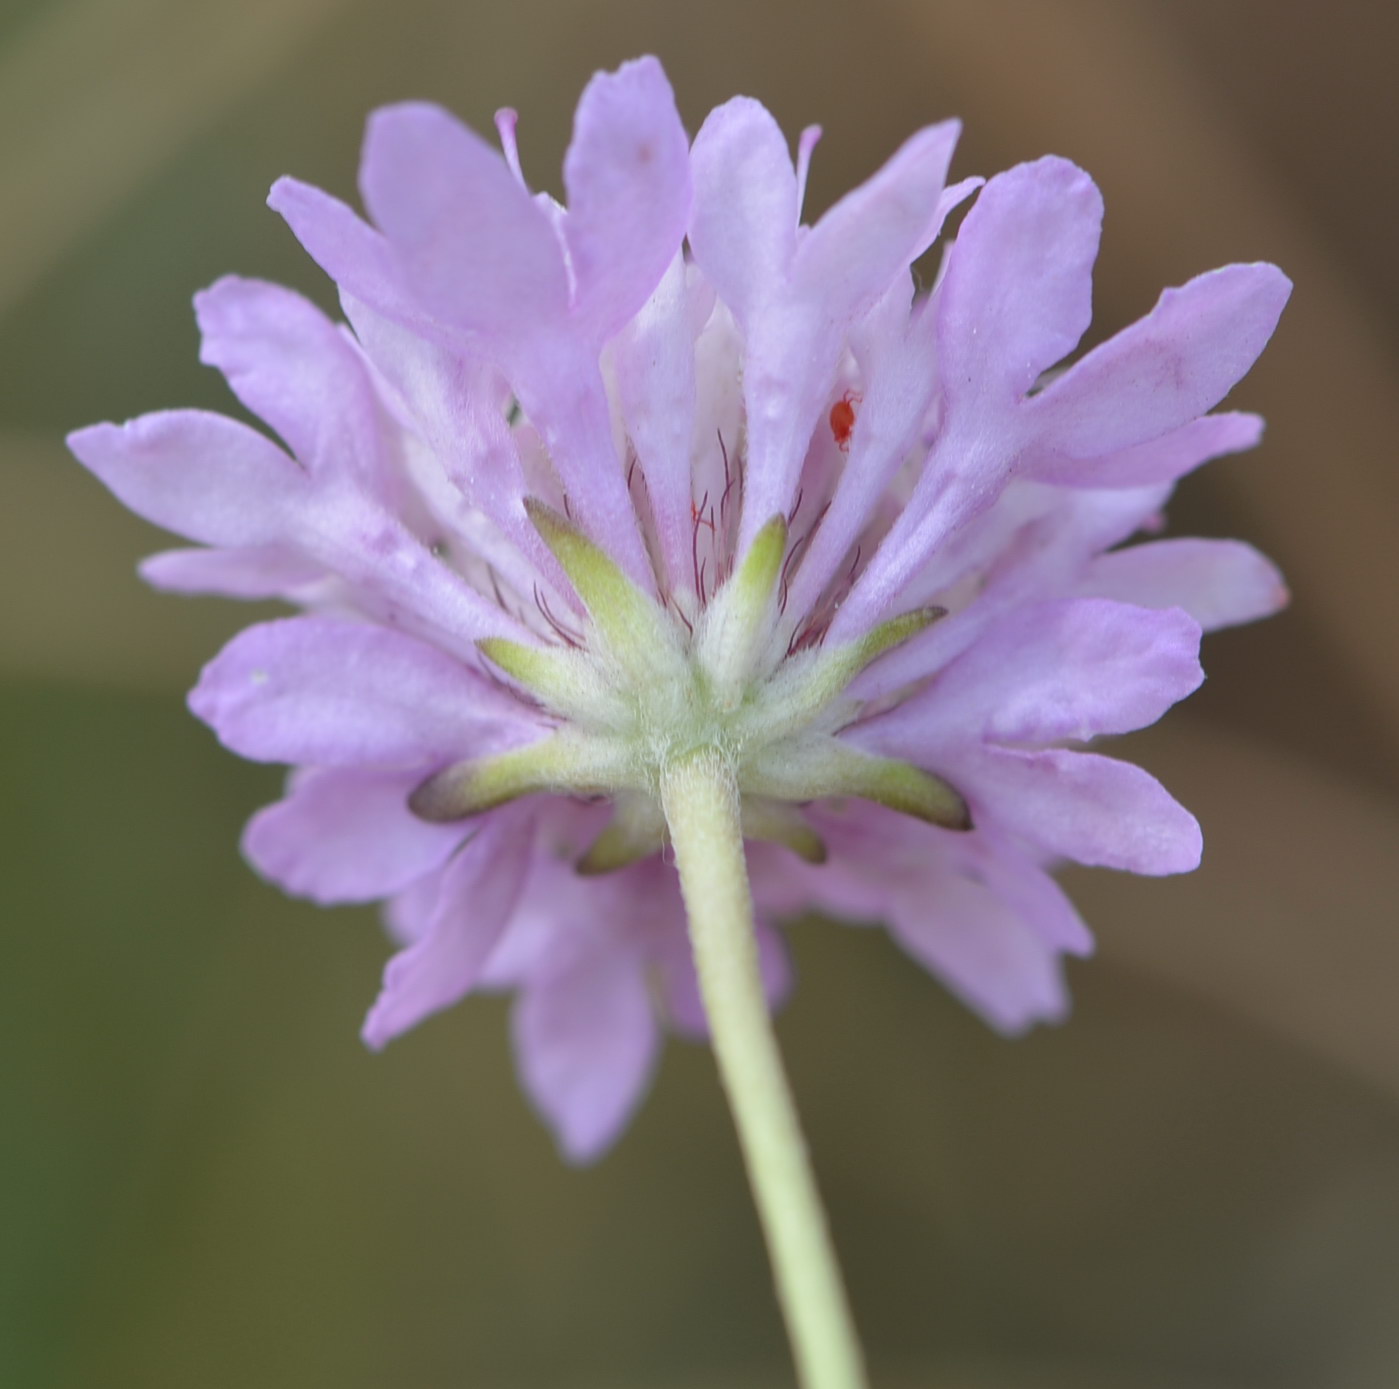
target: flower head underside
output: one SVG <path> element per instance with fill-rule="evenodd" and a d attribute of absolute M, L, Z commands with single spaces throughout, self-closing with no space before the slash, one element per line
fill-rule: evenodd
<path fill-rule="evenodd" d="M 234 752 L 295 767 L 286 798 L 253 818 L 244 850 L 267 878 L 321 902 L 381 900 L 399 946 L 364 1034 L 376 1047 L 477 987 L 511 989 L 524 1082 L 572 1157 L 590 1158 L 612 1140 L 644 1089 L 663 1031 L 704 1032 L 659 796 L 666 769 L 701 748 L 726 758 L 740 790 L 765 977 L 774 1002 L 790 982 L 778 922 L 808 909 L 876 921 L 996 1026 L 1011 1032 L 1065 1012 L 1061 957 L 1089 949 L 1088 933 L 1047 870 L 1065 860 L 1154 874 L 1191 869 L 1201 850 L 1196 822 L 1145 772 L 1086 745 L 1149 724 L 1199 683 L 1199 632 L 1265 615 L 1286 598 L 1273 566 L 1241 542 L 1151 538 L 1175 482 L 1200 463 L 1256 444 L 1262 424 L 1247 413 L 1212 413 L 1267 343 L 1290 287 L 1271 265 L 1229 265 L 1166 292 L 1147 316 L 1082 356 L 1102 203 L 1085 173 L 1056 157 L 947 185 L 957 124 L 930 126 L 812 225 L 802 223 L 802 194 L 817 132 L 803 134 L 795 161 L 770 114 L 744 97 L 714 110 L 690 142 L 659 64 L 649 58 L 595 78 L 582 96 L 564 169 L 567 206 L 527 188 L 506 112 L 503 154 L 435 106 L 392 106 L 371 118 L 359 179 L 369 221 L 315 188 L 284 178 L 270 200 L 338 287 L 348 330 L 278 286 L 227 278 L 197 297 L 204 356 L 281 441 L 217 415 L 176 410 L 77 432 L 72 449 L 130 508 L 197 544 L 148 559 L 143 573 L 163 589 L 287 600 L 298 615 L 247 628 L 206 669 L 190 702 Z M 911 268 L 966 204 L 931 291 L 918 294 Z"/>

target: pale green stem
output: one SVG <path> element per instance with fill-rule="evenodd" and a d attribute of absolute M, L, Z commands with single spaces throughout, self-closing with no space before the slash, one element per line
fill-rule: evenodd
<path fill-rule="evenodd" d="M 718 749 L 702 749 L 667 769 L 662 781 L 662 800 L 677 861 L 699 980 L 722 1081 L 732 1110 L 766 1240 L 801 1384 L 807 1389 L 862 1389 L 866 1383 L 860 1349 L 797 1116 L 779 1053 L 760 976 L 740 819 L 740 797 L 732 766 Z"/>

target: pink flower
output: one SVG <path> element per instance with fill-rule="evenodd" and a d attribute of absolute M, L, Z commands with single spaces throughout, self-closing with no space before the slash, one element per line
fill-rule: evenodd
<path fill-rule="evenodd" d="M 205 670 L 190 705 L 237 754 L 295 766 L 286 798 L 253 817 L 243 847 L 260 873 L 322 904 L 383 899 L 397 952 L 364 1029 L 375 1048 L 477 988 L 511 989 L 524 1084 L 572 1159 L 591 1159 L 614 1139 L 645 1089 L 663 1030 L 705 1031 L 656 790 L 659 768 L 697 745 L 720 747 L 737 768 L 770 997 L 789 984 L 777 919 L 810 908 L 886 925 L 901 944 L 995 1026 L 1011 1033 L 1066 1011 L 1061 958 L 1091 949 L 1087 931 L 1046 870 L 1061 859 L 1156 875 L 1193 869 L 1201 853 L 1197 823 L 1148 773 L 1081 745 L 1150 724 L 1199 683 L 1199 631 L 1266 615 L 1286 599 L 1274 568 L 1237 541 L 1128 540 L 1153 528 L 1177 478 L 1208 459 L 1256 444 L 1257 418 L 1210 412 L 1247 370 L 1271 335 L 1290 285 L 1271 265 L 1227 266 L 1167 292 L 1148 316 L 1062 370 L 1087 327 L 1102 205 L 1087 175 L 1055 157 L 945 187 L 957 125 L 930 126 L 811 227 L 799 221 L 812 130 L 797 157 L 763 107 L 740 97 L 711 113 L 691 146 L 658 63 L 646 58 L 589 83 L 564 167 L 568 207 L 527 191 L 505 113 L 504 157 L 435 106 L 398 105 L 371 118 L 360 176 L 370 223 L 318 190 L 284 178 L 270 201 L 339 286 L 349 332 L 285 289 L 228 278 L 196 298 L 204 355 L 281 442 L 220 416 L 177 410 L 77 432 L 72 449 L 132 510 L 198 544 L 146 560 L 144 576 L 164 589 L 288 600 L 301 614 L 246 629 Z M 911 270 L 955 207 L 975 195 L 930 294 L 916 296 Z"/>

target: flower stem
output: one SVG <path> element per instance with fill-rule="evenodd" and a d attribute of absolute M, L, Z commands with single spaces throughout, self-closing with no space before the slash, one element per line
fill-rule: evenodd
<path fill-rule="evenodd" d="M 740 819 L 739 792 L 731 764 L 718 749 L 702 749 L 668 768 L 662 780 L 662 799 L 677 861 L 699 980 L 721 1077 L 734 1117 L 770 1256 L 802 1389 L 862 1389 L 866 1382 L 860 1348 L 773 1028 L 760 976 Z"/>

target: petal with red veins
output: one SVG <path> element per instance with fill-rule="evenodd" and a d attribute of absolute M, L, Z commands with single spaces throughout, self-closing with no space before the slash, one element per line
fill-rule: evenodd
<path fill-rule="evenodd" d="M 617 336 L 612 345 L 620 403 L 649 499 L 670 590 L 684 585 L 691 567 L 692 514 L 691 452 L 695 425 L 697 389 L 694 336 L 684 257 L 678 254 L 649 300 Z"/>
<path fill-rule="evenodd" d="M 643 306 L 682 246 L 690 208 L 689 148 L 671 88 L 658 61 L 650 57 L 624 64 L 617 72 L 595 74 L 582 95 L 563 171 L 569 206 L 563 224 L 575 286 L 573 312 L 597 343 L 608 339 Z"/>
<path fill-rule="evenodd" d="M 376 1051 L 429 1016 L 457 1002 L 475 987 L 483 966 L 504 931 L 519 896 L 534 848 L 526 819 L 534 812 L 526 807 L 511 806 L 480 818 L 477 831 L 446 866 L 427 927 L 421 936 L 387 963 L 381 992 L 362 1026 L 362 1038 Z"/>
<path fill-rule="evenodd" d="M 373 626 L 321 617 L 295 617 L 254 626 L 237 635 L 204 670 L 188 701 L 193 712 L 212 727 L 226 746 L 252 760 L 331 766 L 396 766 L 488 755 L 525 741 L 538 729 L 519 704 L 478 673 L 434 647 L 405 634 Z"/>
<path fill-rule="evenodd" d="M 1026 405 L 1027 423 L 1043 446 L 1077 457 L 1094 457 L 1154 440 L 1185 425 L 1218 404 L 1251 367 L 1272 335 L 1291 290 L 1291 282 L 1274 266 L 1262 263 L 1228 266 L 1203 274 L 1180 288 L 1165 290 L 1152 312 L 1088 354 Z"/>
<path fill-rule="evenodd" d="M 368 771 L 345 768 L 313 768 L 294 775 L 287 797 L 259 811 L 246 826 L 242 844 L 245 855 L 260 873 L 289 892 L 323 904 L 369 901 L 398 893 L 440 866 L 465 836 L 463 826 L 430 825 L 410 813 L 406 799 L 422 778 L 421 771 Z"/>
<path fill-rule="evenodd" d="M 121 425 L 97 424 L 68 435 L 68 448 L 130 509 L 155 524 L 203 544 L 222 546 L 256 546 L 278 542 L 289 532 L 311 488 L 306 473 L 262 434 L 223 416 L 193 409 L 148 414 Z"/>
<path fill-rule="evenodd" d="M 659 1049 L 660 1033 L 640 961 L 633 953 L 606 949 L 583 955 L 527 981 L 516 1004 L 512 1020 L 517 1061 L 526 1090 L 553 1132 L 566 1159 L 585 1164 L 601 1156 L 620 1134 L 647 1089 Z"/>

